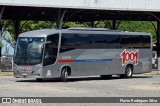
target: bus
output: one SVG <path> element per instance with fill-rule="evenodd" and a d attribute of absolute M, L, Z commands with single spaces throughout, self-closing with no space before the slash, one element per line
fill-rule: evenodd
<path fill-rule="evenodd" d="M 123 78 L 130 78 L 134 74 L 141 74 L 145 72 L 150 72 L 152 68 L 152 39 L 151 34 L 143 32 L 131 32 L 114 30 L 110 30 L 103 28 L 69 28 L 67 29 L 44 29 L 31 31 L 20 34 L 17 41 L 15 50 L 13 71 L 16 78 L 24 78 L 33 77 L 38 80 L 42 80 L 48 78 L 59 78 L 63 81 L 67 81 L 68 78 L 73 77 L 88 76 L 95 75 L 99 75 L 103 78 L 109 78 L 113 75 L 118 75 Z"/>

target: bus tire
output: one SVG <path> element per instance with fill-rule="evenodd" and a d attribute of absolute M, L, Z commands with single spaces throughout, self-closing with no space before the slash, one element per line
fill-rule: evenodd
<path fill-rule="evenodd" d="M 67 68 L 63 68 L 61 74 L 61 81 L 63 82 L 67 82 L 68 77 L 68 73 Z"/>
<path fill-rule="evenodd" d="M 131 78 L 133 74 L 133 67 L 130 65 L 128 65 L 125 69 L 125 74 L 120 75 L 121 78 Z"/>
<path fill-rule="evenodd" d="M 112 77 L 112 75 L 101 75 L 99 76 L 103 79 L 108 79 Z"/>

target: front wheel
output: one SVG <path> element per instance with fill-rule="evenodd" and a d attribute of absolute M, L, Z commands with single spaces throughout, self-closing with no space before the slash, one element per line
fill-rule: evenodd
<path fill-rule="evenodd" d="M 127 66 L 125 69 L 125 74 L 119 76 L 122 78 L 131 78 L 133 74 L 133 67 L 131 66 Z"/>
<path fill-rule="evenodd" d="M 63 68 L 61 74 L 61 80 L 62 82 L 66 82 L 68 78 L 68 73 L 67 68 Z"/>

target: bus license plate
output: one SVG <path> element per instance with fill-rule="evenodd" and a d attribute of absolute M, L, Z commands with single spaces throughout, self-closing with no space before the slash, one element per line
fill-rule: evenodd
<path fill-rule="evenodd" d="M 22 73 L 23 76 L 27 76 L 27 73 Z"/>
<path fill-rule="evenodd" d="M 26 66 L 25 69 L 27 71 L 31 71 L 32 69 L 32 67 L 30 66 Z"/>

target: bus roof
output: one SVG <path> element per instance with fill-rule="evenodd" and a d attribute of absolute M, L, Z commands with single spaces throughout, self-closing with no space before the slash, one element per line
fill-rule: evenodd
<path fill-rule="evenodd" d="M 56 29 L 46 29 L 36 30 L 25 32 L 19 35 L 19 37 L 46 37 L 46 36 L 58 33 L 78 33 L 87 34 L 85 33 L 92 34 L 110 34 L 114 35 L 112 34 L 119 35 L 130 35 L 128 34 L 133 35 L 148 35 L 152 36 L 148 33 L 144 32 L 130 32 L 126 31 L 112 30 L 107 29 L 103 28 L 71 28 L 67 29 L 60 29 L 62 30 Z"/>
<path fill-rule="evenodd" d="M 59 33 L 59 30 L 51 29 L 43 29 L 39 30 L 35 30 L 26 32 L 20 34 L 19 37 L 45 37 L 49 35 L 56 34 L 54 33 Z"/>

